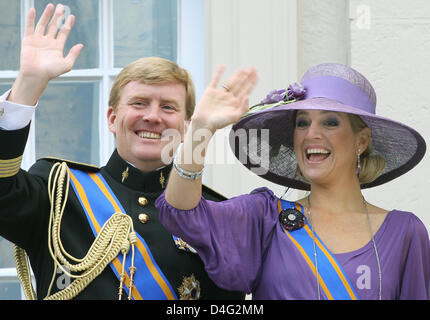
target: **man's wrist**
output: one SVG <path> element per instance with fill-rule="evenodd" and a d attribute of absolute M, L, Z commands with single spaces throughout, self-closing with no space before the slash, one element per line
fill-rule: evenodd
<path fill-rule="evenodd" d="M 30 122 L 34 114 L 36 106 L 31 106 L 18 104 L 7 100 L 10 94 L 11 90 L 7 90 L 4 94 L 0 96 L 0 128 L 3 130 L 18 130 L 23 128 L 27 126 Z"/>
<path fill-rule="evenodd" d="M 30 106 L 35 106 L 39 100 L 47 86 L 48 82 L 40 78 L 36 78 L 26 77 L 18 75 L 12 87 L 12 89 L 6 101 L 12 102 L 18 104 Z"/>

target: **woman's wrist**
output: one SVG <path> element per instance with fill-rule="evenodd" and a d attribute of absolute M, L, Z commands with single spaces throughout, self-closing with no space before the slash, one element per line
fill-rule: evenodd
<path fill-rule="evenodd" d="M 177 157 L 175 157 L 173 161 L 173 167 L 176 174 L 183 178 L 190 180 L 195 180 L 199 178 L 203 175 L 203 172 L 204 168 L 198 171 L 189 171 L 184 169 L 178 162 Z"/>
<path fill-rule="evenodd" d="M 178 151 L 174 162 L 186 171 L 191 172 L 198 172 L 202 170 L 204 165 L 204 161 L 206 154 L 207 148 L 211 139 L 213 135 L 212 131 L 209 129 L 202 123 L 197 120 L 191 120 L 186 132 L 183 143 Z"/>
<path fill-rule="evenodd" d="M 215 133 L 217 129 L 212 126 L 207 120 L 198 116 L 195 116 L 193 115 L 190 122 L 190 129 L 194 130 L 194 132 L 198 130 L 200 131 L 207 130 L 208 130 L 211 135 L 215 134 Z"/>

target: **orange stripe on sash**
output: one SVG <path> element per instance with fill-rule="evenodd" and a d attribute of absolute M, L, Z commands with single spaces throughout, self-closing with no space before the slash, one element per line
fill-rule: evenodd
<path fill-rule="evenodd" d="M 107 198 L 114 208 L 115 212 L 121 212 L 121 210 L 120 208 L 104 184 L 97 175 L 93 173 L 89 173 L 89 175 L 95 183 L 96 183 L 103 193 Z"/>

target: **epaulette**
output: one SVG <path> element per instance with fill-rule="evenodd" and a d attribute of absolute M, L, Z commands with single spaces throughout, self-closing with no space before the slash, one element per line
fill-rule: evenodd
<path fill-rule="evenodd" d="M 209 187 L 205 185 L 203 185 L 202 188 L 203 196 L 208 199 L 211 200 L 213 200 L 206 196 L 208 195 L 214 198 L 214 200 L 221 201 L 227 200 L 228 198 L 222 195 Z"/>
<path fill-rule="evenodd" d="M 37 162 L 42 161 L 46 161 L 54 163 L 57 162 L 65 162 L 68 166 L 70 168 L 78 169 L 87 172 L 99 172 L 100 168 L 97 166 L 90 164 L 83 163 L 55 157 L 45 157 L 37 160 Z"/>

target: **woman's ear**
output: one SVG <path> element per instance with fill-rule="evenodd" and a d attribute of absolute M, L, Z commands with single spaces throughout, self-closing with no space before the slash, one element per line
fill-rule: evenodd
<path fill-rule="evenodd" d="M 110 131 L 114 134 L 116 134 L 116 113 L 113 107 L 110 106 L 108 109 L 107 113 L 108 127 Z"/>
<path fill-rule="evenodd" d="M 367 127 L 363 129 L 358 133 L 358 146 L 363 153 L 368 147 L 370 143 L 371 137 L 371 129 Z"/>

